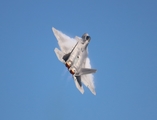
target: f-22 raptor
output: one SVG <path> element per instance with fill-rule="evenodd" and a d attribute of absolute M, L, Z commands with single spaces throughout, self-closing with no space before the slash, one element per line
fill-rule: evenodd
<path fill-rule="evenodd" d="M 74 79 L 75 84 L 77 88 L 82 94 L 84 93 L 84 89 L 83 88 L 82 83 L 87 87 L 88 87 L 93 94 L 96 95 L 96 94 L 93 81 L 93 77 L 92 73 L 95 73 L 96 71 L 96 69 L 91 69 L 90 62 L 89 64 L 88 52 L 87 47 L 91 39 L 91 38 L 87 33 L 83 34 L 81 38 L 77 36 L 75 38 L 71 38 L 68 36 L 64 34 L 60 31 L 52 27 L 52 30 L 55 36 L 58 41 L 58 42 L 60 49 L 60 50 L 57 48 L 54 49 L 54 53 L 55 52 L 58 59 L 63 63 L 64 63 L 67 68 L 72 75 Z"/>

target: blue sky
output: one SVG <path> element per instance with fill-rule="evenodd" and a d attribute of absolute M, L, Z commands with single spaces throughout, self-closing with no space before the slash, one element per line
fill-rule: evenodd
<path fill-rule="evenodd" d="M 12 0 L 1 1 L 0 8 L 0 93 L 0 120 L 50 120 L 54 119 L 61 120 L 78 120 L 83 119 L 92 120 L 96 119 L 105 120 L 157 120 L 157 21 L 157 1 L 153 0 L 129 0 L 127 1 L 123 0 L 99 1 L 83 0 L 75 1 L 53 0 L 45 1 L 40 0 L 37 2 L 30 0 L 24 1 Z M 59 62 L 54 53 L 54 48 L 58 46 L 57 42 L 51 30 L 52 26 L 60 30 L 71 37 L 80 36 L 87 31 L 90 34 L 92 39 L 89 45 L 89 55 L 92 66 L 98 70 L 95 75 L 95 83 L 97 95 L 95 97 L 86 87 L 83 96 L 75 87 L 73 79 L 64 66 Z"/>

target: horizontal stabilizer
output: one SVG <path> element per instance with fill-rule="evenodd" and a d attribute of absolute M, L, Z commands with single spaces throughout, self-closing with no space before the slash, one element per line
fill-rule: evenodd
<path fill-rule="evenodd" d="M 96 69 L 85 68 L 81 68 L 80 72 L 77 74 L 75 75 L 78 76 L 87 74 L 91 74 L 96 72 Z"/>
<path fill-rule="evenodd" d="M 78 90 L 79 90 L 83 95 L 84 91 L 81 81 L 81 76 L 73 76 L 75 84 Z"/>
<path fill-rule="evenodd" d="M 57 57 L 59 60 L 60 61 L 63 63 L 66 62 L 62 59 L 64 55 L 58 48 L 55 48 L 54 51 L 55 52 Z"/>

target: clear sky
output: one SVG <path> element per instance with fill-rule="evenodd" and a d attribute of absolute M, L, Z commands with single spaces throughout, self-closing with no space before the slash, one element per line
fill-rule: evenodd
<path fill-rule="evenodd" d="M 38 0 L 37 2 L 30 0 L 23 1 L 21 0 L 6 0 L 0 2 L 0 120 L 93 120 L 97 119 L 102 120 L 157 120 L 157 1 L 155 0 L 102 0 L 95 1 L 93 0 L 80 0 L 76 1 L 72 0 Z M 56 39 L 51 30 L 52 26 L 71 37 L 82 36 L 83 33 L 88 32 L 92 38 L 89 47 L 89 55 L 92 66 L 98 70 L 95 75 L 96 97 L 86 88 L 83 95 L 78 91 L 71 76 L 68 72 L 63 64 L 59 62 L 54 52 L 54 48 L 58 46 Z"/>

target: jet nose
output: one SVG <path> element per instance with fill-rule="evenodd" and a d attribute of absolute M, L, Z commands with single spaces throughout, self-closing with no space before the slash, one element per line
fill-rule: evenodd
<path fill-rule="evenodd" d="M 88 33 L 85 33 L 85 35 L 84 33 L 82 37 L 83 41 L 87 41 L 85 40 L 90 41 L 91 38 Z"/>
<path fill-rule="evenodd" d="M 86 36 L 89 36 L 89 34 L 87 33 L 83 34 Z"/>

